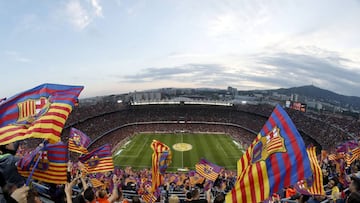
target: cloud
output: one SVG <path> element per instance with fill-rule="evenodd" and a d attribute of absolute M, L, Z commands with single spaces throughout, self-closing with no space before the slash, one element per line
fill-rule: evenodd
<path fill-rule="evenodd" d="M 355 95 L 359 95 L 358 90 L 360 87 L 360 74 L 359 70 L 355 70 L 344 64 L 352 60 L 338 56 L 316 56 L 303 54 L 283 53 L 277 53 L 270 55 L 257 56 L 256 59 L 259 65 L 265 65 L 277 68 L 273 72 L 280 78 L 284 78 L 292 83 L 304 82 L 308 84 L 315 82 L 316 85 L 342 93 Z"/>
<path fill-rule="evenodd" d="M 103 14 L 102 7 L 99 2 L 99 0 L 95 0 L 85 1 L 85 3 L 81 3 L 83 2 L 79 0 L 69 0 L 66 5 L 65 8 L 67 17 L 70 23 L 76 28 L 82 30 L 89 26 L 94 20 L 95 18 L 99 17 L 103 17 Z"/>
<path fill-rule="evenodd" d="M 102 7 L 99 2 L 99 0 L 91 0 L 91 4 L 94 10 L 96 16 L 99 17 L 103 17 L 102 8 Z"/>
<path fill-rule="evenodd" d="M 166 81 L 191 84 L 195 87 L 201 87 L 205 86 L 222 88 L 228 86 L 234 86 L 240 89 L 264 89 L 286 87 L 291 87 L 311 84 L 343 94 L 360 96 L 358 89 L 360 89 L 360 71 L 346 65 L 349 62 L 353 62 L 352 60 L 339 55 L 335 52 L 327 52 L 323 50 L 318 55 L 307 53 L 280 52 L 251 55 L 245 60 L 248 60 L 247 67 L 218 64 L 187 64 L 179 66 L 167 67 L 154 67 L 142 69 L 139 73 L 120 77 L 122 83 L 144 83 L 153 84 Z"/>
<path fill-rule="evenodd" d="M 67 3 L 66 7 L 66 11 L 68 15 L 70 21 L 73 26 L 80 29 L 83 29 L 88 26 L 91 22 L 92 21 L 87 10 L 83 8 L 83 7 L 78 0 L 71 0 Z"/>
<path fill-rule="evenodd" d="M 14 51 L 5 51 L 5 55 L 7 55 L 10 59 L 15 61 L 17 62 L 24 63 L 28 63 L 32 61 L 30 59 L 23 56 L 18 52 Z"/>

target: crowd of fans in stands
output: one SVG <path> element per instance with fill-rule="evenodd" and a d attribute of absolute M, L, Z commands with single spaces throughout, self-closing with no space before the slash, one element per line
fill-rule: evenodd
<path fill-rule="evenodd" d="M 131 123 L 155 121 L 183 121 L 187 122 L 192 121 L 217 122 L 238 124 L 255 132 L 259 132 L 273 108 L 266 105 L 248 105 L 231 107 L 217 106 L 189 105 L 167 105 L 155 106 L 150 105 L 146 106 L 137 106 L 121 107 L 118 111 L 103 112 L 99 108 L 97 112 L 102 116 L 88 117 L 84 119 L 84 117 L 79 117 L 77 122 L 67 122 L 67 126 L 63 132 L 64 141 L 66 141 L 70 127 L 75 127 L 85 132 L 93 139 L 122 125 Z M 314 119 L 314 115 L 288 109 L 288 113 L 303 136 L 304 140 L 309 143 L 314 142 L 321 143 L 322 147 L 326 149 L 332 148 L 343 141 L 351 138 L 346 130 L 339 128 L 334 124 L 330 123 L 321 119 Z M 359 130 L 359 122 L 352 119 L 351 123 L 347 121 L 347 125 L 358 126 Z"/>
<path fill-rule="evenodd" d="M 116 167 L 112 172 L 93 174 L 86 174 L 84 166 L 82 164 L 74 162 L 69 162 L 68 173 L 69 183 L 64 185 L 42 184 L 49 188 L 45 193 L 55 202 L 121 202 L 125 203 L 130 202 L 143 202 L 142 195 L 147 193 L 151 188 L 151 169 L 134 170 L 129 166 L 121 169 Z M 234 171 L 222 170 L 215 182 L 209 182 L 193 171 L 187 172 L 179 172 L 173 173 L 169 172 L 164 175 L 164 183 L 156 192 L 157 201 L 164 202 L 224 202 L 225 194 L 229 192 L 234 185 L 236 180 L 236 174 Z M 299 194 L 293 186 L 289 186 L 276 194 L 272 194 L 271 201 L 278 202 L 283 198 L 289 198 L 285 201 L 296 200 L 299 202 L 316 203 L 326 200 L 339 203 L 343 202 L 352 203 L 360 201 L 360 162 L 353 163 L 350 167 L 346 167 L 344 161 L 330 161 L 326 160 L 320 163 L 323 170 L 323 183 L 326 190 L 326 195 L 313 197 Z M 2 192 L 0 198 L 0 202 L 41 202 L 39 194 L 36 190 L 36 187 L 30 189 L 28 186 L 23 186 L 25 180 L 17 172 L 15 164 L 17 159 L 14 155 L 16 147 L 13 143 L 0 147 L 1 154 L 7 154 L 6 158 L 1 157 L 0 165 L 1 171 L 0 176 L 0 180 Z M 8 163 L 3 164 L 4 160 Z"/>

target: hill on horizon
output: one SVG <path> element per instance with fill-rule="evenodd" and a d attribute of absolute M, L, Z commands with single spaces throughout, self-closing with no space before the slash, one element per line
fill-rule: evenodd
<path fill-rule="evenodd" d="M 288 88 L 283 88 L 271 90 L 267 91 L 276 92 L 283 94 L 289 95 L 292 94 L 298 94 L 317 101 L 325 102 L 347 108 L 352 107 L 355 109 L 360 109 L 360 97 L 354 96 L 347 96 L 343 95 L 327 90 L 317 87 L 313 85 L 309 85 L 305 86 L 296 87 Z"/>

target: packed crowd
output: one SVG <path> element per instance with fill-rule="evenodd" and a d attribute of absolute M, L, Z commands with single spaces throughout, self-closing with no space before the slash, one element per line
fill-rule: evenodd
<path fill-rule="evenodd" d="M 70 161 L 68 164 L 68 184 L 60 185 L 39 182 L 35 181 L 29 186 L 23 186 L 26 180 L 17 172 L 16 163 L 18 158 L 15 154 L 18 147 L 15 143 L 0 146 L 0 152 L 7 157 L 0 156 L 0 202 L 35 203 L 42 202 L 40 194 L 47 199 L 57 203 L 67 202 L 68 203 L 86 202 L 127 203 L 131 202 L 135 203 L 144 201 L 151 192 L 151 169 L 146 169 L 135 171 L 130 167 L 122 169 L 116 167 L 113 171 L 104 173 L 88 174 L 85 166 L 79 162 L 74 162 Z M 168 173 L 164 174 L 164 182 L 155 192 L 153 201 L 162 202 L 224 202 L 225 193 L 229 191 L 233 186 L 236 179 L 235 173 L 231 171 L 223 170 L 215 182 L 209 182 L 199 175 L 194 171 L 186 172 Z"/>
<path fill-rule="evenodd" d="M 150 106 L 134 106 L 122 107 L 122 109 L 108 113 L 101 114 L 101 116 L 97 116 L 84 119 L 78 118 L 78 122 L 67 124 L 63 132 L 64 141 L 66 141 L 70 126 L 80 129 L 89 135 L 93 139 L 120 126 L 130 123 L 154 121 L 186 121 L 184 122 L 193 121 L 216 122 L 231 123 L 240 125 L 255 132 L 259 131 L 272 111 L 272 107 L 265 105 L 249 105 L 229 107 L 219 106 L 191 105 L 162 105 L 161 107 L 149 105 Z M 337 144 L 346 140 L 350 137 L 343 130 L 319 120 L 314 119 L 310 116 L 306 116 L 302 112 L 287 110 L 303 136 L 306 142 L 312 142 L 321 143 L 323 148 L 331 148 Z M 102 113 L 100 108 L 98 113 Z"/>
<path fill-rule="evenodd" d="M 64 185 L 60 185 L 41 183 L 41 187 L 37 187 L 38 183 L 34 182 L 32 187 L 24 186 L 25 179 L 18 174 L 15 164 L 18 158 L 14 155 L 18 146 L 13 143 L 0 147 L 0 151 L 4 156 L 0 157 L 0 184 L 1 191 L 0 198 L 0 202 L 41 202 L 40 195 L 44 195 L 55 202 L 120 202 L 124 203 L 135 202 L 144 202 L 151 189 L 151 170 L 146 168 L 141 170 L 134 170 L 129 166 L 121 169 L 117 167 L 111 172 L 92 174 L 86 174 L 86 168 L 79 162 L 69 162 L 68 167 L 68 177 L 69 183 Z M 216 181 L 212 182 L 206 180 L 194 171 L 184 172 L 167 172 L 164 176 L 164 181 L 160 188 L 156 190 L 154 198 L 158 202 L 168 202 L 172 203 L 187 202 L 224 202 L 225 195 L 231 190 L 236 180 L 236 172 L 223 169 L 220 173 Z M 349 203 L 360 202 L 360 162 L 356 161 L 348 167 L 343 159 L 332 161 L 325 159 L 321 162 L 323 177 L 323 183 L 326 191 L 326 195 L 310 196 L 299 193 L 297 187 L 290 186 L 275 194 L 272 194 L 270 200 L 274 202 L 297 200 L 297 202 L 318 203 L 326 201 L 340 203 L 344 202 Z"/>

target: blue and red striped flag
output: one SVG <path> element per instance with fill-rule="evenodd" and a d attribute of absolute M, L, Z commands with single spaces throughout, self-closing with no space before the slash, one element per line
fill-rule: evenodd
<path fill-rule="evenodd" d="M 218 166 L 203 158 L 195 165 L 196 171 L 196 172 L 202 176 L 203 177 L 209 180 L 214 181 L 216 180 L 220 173 L 222 169 L 222 167 Z"/>
<path fill-rule="evenodd" d="M 18 163 L 18 171 L 22 176 L 27 177 L 29 176 L 37 160 L 40 159 L 38 164 L 33 173 L 32 178 L 36 180 L 42 181 L 48 183 L 61 184 L 65 184 L 67 181 L 67 172 L 68 152 L 66 144 L 61 142 L 54 144 L 47 144 L 43 147 L 39 147 L 34 150 L 29 154 L 20 159 Z"/>
<path fill-rule="evenodd" d="M 234 188 L 226 196 L 226 202 L 246 203 L 249 202 L 260 202 L 270 197 L 270 195 L 279 191 L 288 186 L 296 184 L 298 181 L 308 179 L 312 174 L 310 163 L 303 140 L 300 135 L 295 126 L 285 111 L 278 105 L 277 105 L 270 117 L 256 138 L 239 161 L 238 166 L 238 177 Z"/>
<path fill-rule="evenodd" d="M 70 151 L 82 154 L 87 154 L 88 152 L 87 148 L 89 145 L 91 141 L 91 140 L 86 134 L 79 130 L 75 128 L 71 128 L 69 137 L 68 144 L 69 151 Z"/>
<path fill-rule="evenodd" d="M 92 151 L 85 155 L 79 157 L 79 161 L 85 164 L 86 168 L 87 166 L 88 173 L 98 173 L 112 171 L 114 170 L 114 166 L 112 156 L 111 150 L 111 146 L 108 144 L 106 144 Z"/>
<path fill-rule="evenodd" d="M 49 84 L 44 84 L 21 93 L 10 98 L 0 105 L 0 144 L 2 145 L 32 137 L 33 138 L 44 138 L 54 142 L 60 141 L 61 132 L 70 112 L 71 112 L 75 102 L 83 88 L 82 86 L 72 86 Z"/>
<path fill-rule="evenodd" d="M 163 175 L 162 175 L 171 162 L 171 151 L 169 147 L 163 143 L 159 141 L 155 140 L 151 143 L 151 148 L 153 149 L 152 160 L 152 190 L 155 191 L 162 184 L 163 180 Z"/>

